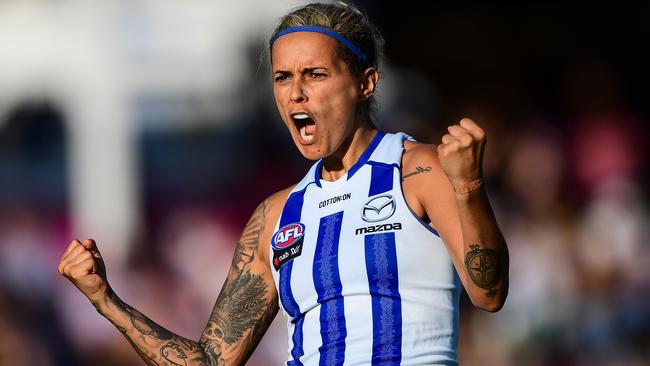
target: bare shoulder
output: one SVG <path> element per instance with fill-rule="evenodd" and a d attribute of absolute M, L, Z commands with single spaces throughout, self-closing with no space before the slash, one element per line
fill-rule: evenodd
<path fill-rule="evenodd" d="M 431 199 L 437 199 L 438 195 L 430 193 L 444 188 L 447 180 L 439 162 L 436 145 L 410 141 L 405 141 L 404 144 L 405 149 L 402 158 L 401 172 L 402 176 L 402 188 L 405 199 L 410 208 L 415 214 L 426 222 L 431 221 L 428 217 L 432 214 L 427 212 L 426 207 L 431 205 L 429 203 Z"/>
<path fill-rule="evenodd" d="M 275 223 L 279 218 L 283 208 L 287 200 L 290 193 L 295 186 L 296 185 L 291 186 L 281 190 L 274 193 L 269 196 L 264 200 L 263 205 L 265 205 L 267 223 L 268 221 Z"/>
<path fill-rule="evenodd" d="M 279 208 L 281 209 L 287 199 L 289 194 L 291 191 L 296 185 L 293 185 L 286 188 L 276 192 L 267 197 L 265 201 L 266 201 L 268 205 L 273 206 L 280 206 Z M 274 208 L 278 209 L 278 207 Z"/>
<path fill-rule="evenodd" d="M 435 175 L 444 174 L 440 166 L 436 145 L 423 143 L 412 141 L 405 141 L 404 146 L 405 150 L 402 159 L 402 178 L 405 182 L 408 180 L 418 180 L 420 179 L 413 179 L 424 173 L 430 173 L 426 175 Z"/>
<path fill-rule="evenodd" d="M 296 185 L 291 186 L 276 192 L 267 197 L 258 207 L 250 220 L 255 221 L 259 220 L 259 248 L 260 254 L 265 260 L 267 263 L 270 242 L 276 222 L 278 221 L 285 203 L 291 191 Z"/>

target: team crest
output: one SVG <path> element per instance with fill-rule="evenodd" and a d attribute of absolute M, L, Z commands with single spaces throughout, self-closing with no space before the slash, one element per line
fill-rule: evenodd
<path fill-rule="evenodd" d="M 273 249 L 273 266 L 277 272 L 283 264 L 294 258 L 301 255 L 303 244 L 303 240 L 305 228 L 304 224 L 298 222 L 286 225 L 278 230 L 273 236 L 271 241 L 271 245 Z"/>

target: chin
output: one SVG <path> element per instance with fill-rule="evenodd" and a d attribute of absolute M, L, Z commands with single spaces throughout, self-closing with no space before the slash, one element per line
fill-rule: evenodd
<path fill-rule="evenodd" d="M 307 159 L 309 160 L 316 161 L 321 159 L 325 156 L 320 152 L 313 149 L 306 148 L 308 149 L 303 148 L 299 148 L 300 153 Z"/>
<path fill-rule="evenodd" d="M 296 142 L 296 145 L 299 151 L 303 156 L 304 157 L 309 160 L 316 161 L 325 157 L 327 157 L 326 156 L 321 149 L 314 145 L 303 146 L 298 142 Z"/>

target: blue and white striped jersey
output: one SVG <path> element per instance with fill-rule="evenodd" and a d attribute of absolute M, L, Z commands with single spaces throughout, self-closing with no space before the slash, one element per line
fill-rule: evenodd
<path fill-rule="evenodd" d="M 359 160 L 343 177 L 333 182 L 323 181 L 320 176 L 322 161 L 317 162 L 290 194 L 275 229 L 270 250 L 271 266 L 282 309 L 287 317 L 289 336 L 289 365 L 425 365 L 436 364 L 455 365 L 458 330 L 458 303 L 461 285 L 446 248 L 436 232 L 418 218 L 407 205 L 402 192 L 400 167 L 404 140 L 411 138 L 403 133 L 387 134 L 379 131 Z"/>

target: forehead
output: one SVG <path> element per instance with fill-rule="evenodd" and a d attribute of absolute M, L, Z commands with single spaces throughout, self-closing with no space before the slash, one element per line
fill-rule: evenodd
<path fill-rule="evenodd" d="M 294 32 L 282 36 L 275 41 L 272 48 L 272 64 L 274 70 L 288 68 L 294 66 L 303 66 L 319 64 L 334 65 L 339 58 L 337 52 L 339 44 L 336 40 L 324 34 L 313 32 Z"/>

